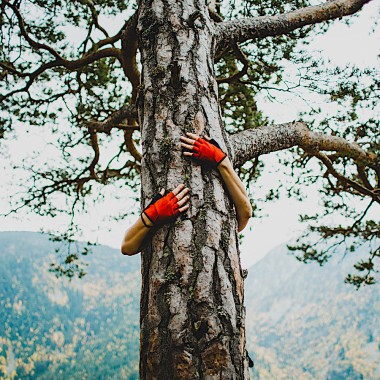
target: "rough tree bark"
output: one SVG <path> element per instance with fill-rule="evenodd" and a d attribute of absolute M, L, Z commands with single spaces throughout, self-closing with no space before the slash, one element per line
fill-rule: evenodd
<path fill-rule="evenodd" d="M 68 177 L 66 169 L 57 171 L 58 179 L 52 179 L 51 171 L 33 174 L 33 184 L 28 195 L 9 214 L 25 206 L 44 215 L 51 215 L 50 196 L 62 191 L 69 196 L 76 195 L 71 211 L 75 210 L 76 202 L 88 193 L 83 187 L 93 182 L 104 183 L 113 178 L 131 178 L 122 171 L 127 168 L 139 172 L 141 159 L 142 201 L 144 207 L 162 187 L 170 190 L 184 182 L 191 190 L 191 208 L 181 219 L 152 233 L 152 239 L 142 255 L 141 340 L 140 374 L 142 379 L 249 379 L 245 346 L 245 322 L 243 302 L 243 276 L 240 266 L 236 223 L 234 209 L 216 172 L 204 169 L 181 156 L 179 137 L 187 131 L 200 133 L 204 130 L 219 142 L 236 167 L 257 156 L 298 145 L 310 156 L 316 156 L 326 167 L 326 176 L 334 176 L 340 185 L 358 195 L 368 196 L 380 204 L 379 185 L 380 170 L 377 156 L 364 151 L 356 142 L 350 142 L 340 137 L 311 132 L 303 122 L 267 126 L 236 133 L 229 140 L 222 126 L 213 61 L 215 51 L 236 43 L 289 33 L 295 29 L 355 13 L 371 0 L 328 0 L 323 4 L 302 8 L 282 14 L 223 21 L 215 12 L 211 14 L 216 23 L 210 20 L 207 4 L 216 1 L 198 0 L 139 0 L 137 11 L 114 36 L 109 37 L 99 25 L 95 8 L 91 1 L 83 1 L 93 14 L 81 56 L 73 60 L 33 35 L 33 28 L 25 23 L 17 1 L 3 0 L 1 4 L 7 31 L 12 31 L 17 24 L 17 41 L 22 36 L 21 50 L 39 55 L 39 66 L 28 73 L 29 65 L 14 64 L 12 56 L 21 56 L 20 51 L 10 54 L 6 62 L 0 62 L 0 77 L 5 78 L 6 94 L 0 94 L 0 102 L 11 100 L 9 107 L 17 118 L 20 114 L 18 95 L 28 92 L 30 103 L 36 111 L 32 121 L 45 114 L 38 111 L 34 104 L 48 104 L 73 92 L 70 86 L 65 92 L 34 100 L 29 92 L 37 80 L 47 83 L 56 76 L 49 77 L 49 71 L 58 68 L 76 72 L 99 60 L 112 57 L 118 61 L 132 87 L 131 101 L 101 122 L 90 120 L 77 144 L 90 139 L 94 157 L 78 172 L 74 170 Z M 117 157 L 127 149 L 133 158 L 120 167 L 110 167 L 113 158 L 105 169 L 101 169 L 98 134 L 110 134 L 113 129 L 124 130 L 124 143 Z M 354 160 L 357 167 L 357 177 L 340 173 L 334 160 L 345 156 Z M 238 58 L 245 64 L 242 70 L 228 78 L 219 78 L 220 83 L 229 83 L 247 74 L 248 64 L 243 53 L 238 50 Z M 132 139 L 133 130 L 141 129 L 143 158 L 137 150 Z M 93 26 L 107 36 L 89 47 Z M 372 186 L 368 174 L 368 167 L 376 174 L 377 183 Z M 143 71 L 141 81 L 136 56 L 139 49 Z M 121 48 L 105 46 L 121 41 Z M 78 83 L 80 92 L 86 83 Z M 8 83 L 8 75 L 15 77 Z M 62 144 L 63 151 L 69 145 Z M 138 114 L 139 127 L 135 121 Z M 47 39 L 52 42 L 56 37 Z"/>
<path fill-rule="evenodd" d="M 239 257 L 236 221 L 233 207 L 224 190 L 220 179 L 215 171 L 206 170 L 182 157 L 178 138 L 187 131 L 201 133 L 204 129 L 226 149 L 228 145 L 227 136 L 223 129 L 213 65 L 214 45 L 214 27 L 209 17 L 205 1 L 181 2 L 174 0 L 149 0 L 140 3 L 138 24 L 142 67 L 141 91 L 138 102 L 143 151 L 142 168 L 142 198 L 145 205 L 161 188 L 172 189 L 182 182 L 191 188 L 191 208 L 183 218 L 154 232 L 152 242 L 142 253 L 141 341 L 140 374 L 141 379 L 248 379 L 249 375 L 245 347 L 245 313 L 243 305 L 243 280 Z"/>

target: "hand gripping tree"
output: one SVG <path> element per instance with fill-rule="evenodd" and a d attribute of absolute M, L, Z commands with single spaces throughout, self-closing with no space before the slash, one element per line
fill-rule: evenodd
<path fill-rule="evenodd" d="M 121 183 L 133 186 L 141 179 L 143 208 L 161 188 L 172 189 L 182 182 L 192 190 L 191 205 L 186 215 L 156 231 L 142 254 L 141 332 L 140 375 L 142 379 L 249 379 L 248 362 L 245 346 L 245 316 L 243 302 L 243 273 L 240 267 L 238 241 L 234 209 L 216 172 L 204 169 L 181 155 L 179 138 L 187 132 L 206 133 L 217 140 L 243 178 L 253 180 L 258 174 L 259 155 L 294 147 L 294 167 L 305 168 L 308 159 L 315 158 L 322 163 L 320 176 L 325 178 L 324 192 L 331 200 L 325 204 L 326 210 L 344 210 L 352 217 L 349 207 L 332 200 L 345 194 L 369 199 L 369 207 L 349 226 L 313 226 L 326 239 L 335 236 L 373 239 L 379 235 L 378 223 L 363 219 L 371 206 L 379 202 L 378 123 L 373 117 L 356 127 L 354 115 L 349 120 L 350 128 L 339 134 L 339 126 L 303 122 L 269 125 L 258 109 L 253 97 L 258 91 L 281 84 L 281 58 L 297 60 L 310 68 L 306 86 L 326 92 L 343 106 L 348 96 L 353 98 L 351 113 L 366 101 L 368 94 L 378 90 L 378 80 L 370 73 L 353 73 L 357 76 L 368 74 L 372 84 L 361 87 L 348 81 L 337 82 L 335 89 L 312 85 L 312 74 L 321 74 L 320 68 L 310 61 L 300 59 L 296 41 L 314 34 L 313 25 L 352 14 L 360 10 L 368 0 L 335 0 L 311 7 L 307 2 L 247 1 L 239 9 L 233 1 L 222 9 L 203 0 L 142 0 L 132 6 L 136 11 L 113 37 L 101 25 L 100 13 L 114 15 L 127 9 L 132 5 L 122 1 L 19 1 L 1 0 L 1 66 L 2 138 L 19 122 L 37 125 L 56 125 L 52 132 L 60 134 L 61 162 L 46 170 L 34 168 L 26 195 L 15 201 L 12 211 L 27 207 L 40 214 L 53 216 L 59 212 L 74 213 L 96 184 Z M 375 279 L 370 275 L 380 251 L 375 246 L 367 261 L 358 264 L 358 269 L 367 273 L 350 279 L 355 283 L 371 283 Z M 87 29 L 80 46 L 71 51 L 65 34 L 72 33 L 70 26 Z M 302 243 L 303 259 L 323 262 L 328 256 L 327 251 L 319 252 L 309 245 Z M 120 146 L 111 159 L 103 162 L 101 152 L 117 139 L 121 139 Z M 64 193 L 72 202 L 68 209 L 58 208 L 54 201 L 55 193 Z M 73 127 L 60 130 L 59 122 L 65 115 Z M 77 149 L 87 154 L 75 159 Z M 142 146 L 142 155 L 135 145 Z M 372 110 L 378 105 L 372 101 Z"/>

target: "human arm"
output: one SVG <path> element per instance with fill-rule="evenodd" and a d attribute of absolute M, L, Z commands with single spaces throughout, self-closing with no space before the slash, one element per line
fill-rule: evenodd
<path fill-rule="evenodd" d="M 217 169 L 221 175 L 227 189 L 235 206 L 237 216 L 238 228 L 239 232 L 243 230 L 246 226 L 249 220 L 252 216 L 252 207 L 249 200 L 247 193 L 243 184 L 239 177 L 236 173 L 228 157 L 226 157 L 217 167 Z"/>
<path fill-rule="evenodd" d="M 146 218 L 145 214 L 142 213 L 140 217 L 134 222 L 132 226 L 127 229 L 124 236 L 121 247 L 121 252 L 125 255 L 133 255 L 139 253 L 143 244 L 143 242 L 153 224 Z M 142 218 L 144 218 L 144 223 L 142 219 Z"/>
<path fill-rule="evenodd" d="M 125 255 L 133 255 L 139 253 L 143 247 L 144 241 L 149 232 L 152 227 L 161 225 L 168 222 L 180 214 L 186 211 L 189 207 L 188 201 L 189 199 L 188 193 L 190 189 L 181 184 L 170 193 L 164 196 L 164 189 L 162 189 L 160 193 L 161 197 L 143 211 L 141 215 L 125 233 L 121 246 L 121 252 Z"/>
<path fill-rule="evenodd" d="M 187 137 L 181 136 L 181 146 L 187 150 L 182 153 L 186 156 L 192 156 L 201 162 L 209 165 L 215 168 L 219 171 L 229 194 L 234 204 L 236 211 L 239 232 L 244 229 L 247 224 L 249 219 L 252 215 L 252 208 L 248 198 L 248 195 L 242 182 L 234 170 L 230 160 L 226 155 L 209 137 L 205 136 L 204 140 L 197 135 L 192 133 L 187 133 Z"/>

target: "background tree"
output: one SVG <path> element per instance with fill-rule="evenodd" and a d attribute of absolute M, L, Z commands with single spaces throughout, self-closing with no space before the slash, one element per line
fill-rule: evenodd
<path fill-rule="evenodd" d="M 26 207 L 41 215 L 70 214 L 72 218 L 64 239 L 72 241 L 76 227 L 74 215 L 86 206 L 85 198 L 90 197 L 95 201 L 102 197 L 100 186 L 112 183 L 137 189 L 141 181 L 143 206 L 163 187 L 170 189 L 184 181 L 192 190 L 191 209 L 183 219 L 154 232 L 151 245 L 142 254 L 143 282 L 141 309 L 141 355 L 140 372 L 142 378 L 248 378 L 248 362 L 245 350 L 243 292 L 243 274 L 240 267 L 234 210 L 217 175 L 182 158 L 178 142 L 179 136 L 187 131 L 206 132 L 220 142 L 247 183 L 254 181 L 261 172 L 263 154 L 288 149 L 293 156 L 282 163 L 291 167 L 296 182 L 288 189 L 289 195 L 303 196 L 305 185 L 317 182 L 324 197 L 324 214 L 338 213 L 346 216 L 346 222 L 338 225 L 326 225 L 322 216 L 310 215 L 302 217 L 310 226 L 311 234 L 294 247 L 303 261 L 326 262 L 334 245 L 348 242 L 351 250 L 364 239 L 374 242 L 366 260 L 355 265 L 362 274 L 348 276 L 347 280 L 357 285 L 374 283 L 378 253 L 379 222 L 365 217 L 379 201 L 380 173 L 377 111 L 378 75 L 375 69 L 360 71 L 354 67 L 329 72 L 301 49 L 315 34 L 325 32 L 330 20 L 357 13 L 367 1 L 337 0 L 314 6 L 307 1 L 254 1 L 207 4 L 201 1 L 142 1 L 137 3 L 82 0 L 74 1 L 1 1 L 1 137 L 5 139 L 20 122 L 52 130 L 62 155 L 42 168 L 26 162 L 24 168 L 31 172 L 30 181 L 22 184 L 26 189 L 13 199 L 12 213 Z M 301 87 L 327 96 L 338 105 L 338 112 L 323 121 L 314 109 L 300 121 L 277 125 L 271 124 L 257 107 L 256 95 L 265 92 L 272 97 L 275 90 L 294 92 Z M 116 34 L 111 35 L 102 24 L 100 14 L 117 15 L 125 10 L 132 14 Z M 287 59 L 299 68 L 299 82 L 291 85 L 283 77 Z M 66 258 L 67 267 L 57 268 L 71 277 L 78 269 L 78 254 Z M 356 197 L 368 202 L 364 212 L 353 210 L 349 203 Z M 317 232 L 325 242 L 320 249 L 313 240 Z M 76 40 L 85 29 L 80 45 L 70 42 L 70 33 Z M 314 159 L 320 163 L 319 169 L 312 165 Z M 273 191 L 269 198 L 280 195 Z"/>

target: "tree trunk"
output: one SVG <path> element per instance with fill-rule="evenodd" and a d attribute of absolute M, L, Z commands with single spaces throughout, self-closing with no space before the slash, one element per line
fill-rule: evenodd
<path fill-rule="evenodd" d="M 143 207 L 162 188 L 171 190 L 183 182 L 191 189 L 190 210 L 174 223 L 153 231 L 149 245 L 142 253 L 141 336 L 140 379 L 248 379 L 249 375 L 245 347 L 245 310 L 243 306 L 243 279 L 240 265 L 235 212 L 216 171 L 207 170 L 182 156 L 178 138 L 187 131 L 202 133 L 203 129 L 220 143 L 222 148 L 227 152 L 228 140 L 222 124 L 213 65 L 214 44 L 213 25 L 210 20 L 205 0 L 186 1 L 172 0 L 149 0 L 140 2 L 138 23 L 142 69 L 142 81 L 138 103 L 143 152 L 141 177 Z"/>

